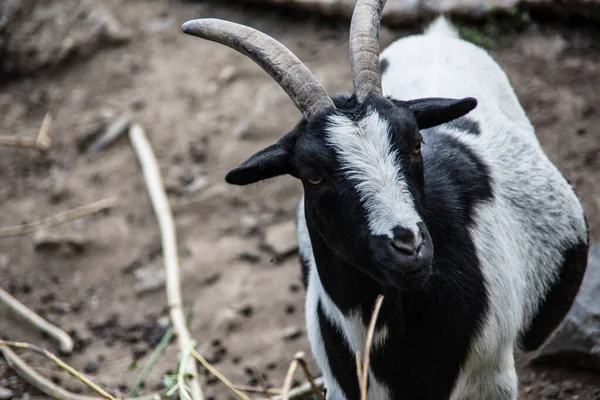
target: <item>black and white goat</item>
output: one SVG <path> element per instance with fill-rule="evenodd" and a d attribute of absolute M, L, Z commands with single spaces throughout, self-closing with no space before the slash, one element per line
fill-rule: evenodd
<path fill-rule="evenodd" d="M 505 74 L 485 51 L 459 39 L 453 27 L 441 17 L 424 34 L 400 39 L 378 56 L 378 32 L 383 0 L 359 0 L 351 22 L 350 47 L 355 95 L 331 98 L 308 70 L 290 51 L 273 39 L 250 28 L 221 20 L 203 19 L 185 22 L 183 32 L 225 44 L 249 56 L 271 75 L 290 96 L 304 116 L 295 128 L 276 143 L 256 153 L 225 177 L 230 184 L 245 185 L 287 173 L 303 183 L 304 196 L 298 211 L 298 237 L 307 287 L 306 316 L 311 347 L 325 378 L 329 399 L 359 399 L 354 353 L 364 348 L 368 323 L 377 294 L 386 296 L 376 327 L 370 365 L 368 398 L 372 400 L 397 399 L 461 399 L 488 400 L 517 398 L 515 351 L 536 349 L 561 321 L 573 302 L 586 268 L 588 242 L 587 227 L 580 202 L 567 181 L 547 158 Z"/>

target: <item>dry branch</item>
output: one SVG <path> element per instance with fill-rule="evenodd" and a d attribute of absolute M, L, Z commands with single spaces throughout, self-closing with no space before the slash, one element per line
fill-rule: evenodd
<path fill-rule="evenodd" d="M 314 392 L 312 383 L 307 382 L 303 384 L 294 388 L 289 392 L 288 397 L 291 400 L 299 398 L 307 395 Z M 324 386 L 324 377 L 320 377 L 314 380 L 314 385 L 321 390 Z M 283 396 L 275 396 L 270 399 L 273 400 L 281 400 Z"/>
<path fill-rule="evenodd" d="M 29 322 L 43 332 L 44 332 L 56 340 L 62 353 L 70 353 L 73 349 L 73 340 L 66 332 L 47 321 L 21 303 L 15 298 L 3 289 L 0 287 L 0 302 L 6 305 L 16 314 Z"/>
<path fill-rule="evenodd" d="M 122 115 L 110 124 L 103 134 L 101 134 L 99 138 L 92 143 L 89 148 L 89 151 L 93 153 L 98 152 L 102 150 L 112 143 L 119 137 L 125 133 L 130 126 L 131 122 L 130 118 L 126 115 Z"/>
<path fill-rule="evenodd" d="M 314 392 L 318 400 L 325 400 L 325 399 L 321 390 L 322 386 L 317 384 L 311 375 L 304 357 L 304 353 L 298 352 L 294 357 L 294 359 L 291 363 L 285 378 L 281 398 L 283 400 L 287 400 L 292 399 L 292 390 L 291 388 L 293 376 L 299 365 L 304 373 L 308 381 L 308 389 L 306 393 Z M 295 394 L 295 396 L 299 396 L 301 394 Z"/>
<path fill-rule="evenodd" d="M 38 373 L 32 368 L 20 357 L 8 347 L 4 346 L 0 346 L 0 351 L 12 369 L 23 379 L 34 387 L 51 397 L 58 400 L 103 400 L 104 397 L 89 396 L 72 393 L 60 387 Z M 128 399 L 130 400 L 160 400 L 161 396 L 157 393 Z"/>
<path fill-rule="evenodd" d="M 48 133 L 52 120 L 50 113 L 46 113 L 39 131 L 37 138 L 23 138 L 12 136 L 0 136 L 0 145 L 5 146 L 29 148 L 45 151 L 49 149 L 51 142 Z"/>
<path fill-rule="evenodd" d="M 200 354 L 194 349 L 191 349 L 190 354 L 200 362 L 204 367 L 237 395 L 244 400 L 251 400 L 250 398 L 240 391 L 224 376 L 217 370 Z"/>
<path fill-rule="evenodd" d="M 369 371 L 370 355 L 371 346 L 374 334 L 376 323 L 379 313 L 384 297 L 383 295 L 378 295 L 370 322 L 365 343 L 364 356 L 362 366 L 359 360 L 359 353 L 357 353 L 357 369 L 359 376 L 359 383 L 361 394 L 361 400 L 367 400 L 368 374 Z"/>
<path fill-rule="evenodd" d="M 165 263 L 166 277 L 166 290 L 172 325 L 178 339 L 179 348 L 182 354 L 192 348 L 193 342 L 187 326 L 182 304 L 176 234 L 173 218 L 158 165 L 150 144 L 140 124 L 133 124 L 129 131 L 129 137 L 140 163 L 149 194 L 160 229 L 162 241 L 163 258 Z M 198 379 L 198 375 L 195 361 L 191 358 L 186 367 L 186 373 L 189 377 L 189 381 L 193 400 L 203 400 L 203 394 Z"/>
<path fill-rule="evenodd" d="M 23 235 L 32 233 L 42 228 L 48 228 L 70 221 L 113 207 L 117 204 L 116 200 L 111 198 L 98 201 L 97 202 L 82 206 L 57 214 L 48 218 L 24 224 L 0 228 L 0 238 L 3 237 Z"/>
<path fill-rule="evenodd" d="M 116 398 L 98 386 L 86 377 L 83 375 L 49 351 L 31 344 L 22 342 L 13 342 L 0 340 L 0 349 L 4 350 L 6 348 L 10 347 L 22 349 L 28 349 L 44 356 L 50 360 L 86 385 L 90 387 L 104 398 L 111 400 L 116 400 Z"/>

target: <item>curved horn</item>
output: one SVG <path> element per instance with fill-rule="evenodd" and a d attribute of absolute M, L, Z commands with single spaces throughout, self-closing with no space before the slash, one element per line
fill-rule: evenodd
<path fill-rule="evenodd" d="M 284 90 L 307 119 L 316 113 L 328 107 L 335 107 L 333 102 L 326 91 L 304 64 L 286 47 L 273 38 L 250 27 L 218 19 L 198 19 L 185 22 L 182 26 L 182 32 L 223 44 L 247 56 L 265 70 Z"/>
<path fill-rule="evenodd" d="M 358 100 L 361 101 L 371 92 L 382 95 L 381 82 L 381 75 L 379 61 L 379 33 L 381 16 L 386 0 L 358 0 L 354 10 L 351 22 L 350 35 L 350 45 L 351 67 L 354 86 Z"/>

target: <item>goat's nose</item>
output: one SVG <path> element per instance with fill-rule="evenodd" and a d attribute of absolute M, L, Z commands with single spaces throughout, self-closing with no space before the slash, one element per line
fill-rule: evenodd
<path fill-rule="evenodd" d="M 393 236 L 391 240 L 391 245 L 396 249 L 411 255 L 417 252 L 421 246 L 423 239 L 422 234 L 419 228 L 416 235 L 412 230 L 402 227 L 397 227 L 392 230 Z"/>

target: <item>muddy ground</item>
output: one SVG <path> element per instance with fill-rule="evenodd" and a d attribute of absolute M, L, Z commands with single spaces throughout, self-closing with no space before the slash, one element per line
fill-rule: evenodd
<path fill-rule="evenodd" d="M 300 115 L 285 94 L 257 65 L 228 48 L 180 34 L 179 27 L 184 20 L 204 16 L 225 18 L 254 26 L 281 40 L 305 62 L 330 92 L 348 91 L 351 87 L 347 47 L 347 22 L 331 22 L 316 17 L 265 8 L 141 0 L 110 0 L 105 3 L 134 34 L 134 40 L 123 47 L 102 51 L 87 61 L 75 60 L 62 67 L 33 77 L 11 79 L 0 86 L 0 133 L 34 137 L 47 110 L 55 116 L 50 133 L 54 143 L 47 155 L 25 149 L 0 148 L 0 226 L 19 224 L 111 196 L 120 200 L 117 208 L 35 235 L 0 239 L 0 281 L 3 288 L 52 321 L 72 332 L 78 340 L 77 351 L 65 359 L 103 386 L 123 395 L 131 385 L 166 328 L 166 298 L 159 280 L 162 262 L 158 229 L 135 156 L 126 136 L 101 152 L 92 155 L 84 150 L 90 124 L 112 120 L 125 112 L 145 128 L 155 150 L 168 187 L 177 223 L 185 302 L 192 310 L 191 330 L 202 352 L 236 384 L 257 384 L 256 369 L 268 384 L 280 387 L 289 362 L 298 350 L 310 353 L 303 322 L 303 294 L 297 257 L 277 258 L 264 244 L 264 233 L 275 224 L 292 221 L 301 188 L 293 179 L 286 177 L 245 188 L 224 186 L 223 175 L 249 154 L 273 142 L 293 126 Z M 574 185 L 586 209 L 593 242 L 600 240 L 600 32 L 590 27 L 533 22 L 522 33 L 510 33 L 491 52 L 509 76 L 549 156 Z M 600 398 L 600 374 L 547 366 L 521 370 L 521 399 L 565 398 L 582 400 Z M 0 307 L 1 337 L 29 341 L 57 350 L 55 345 Z M 176 345 L 171 343 L 150 376 L 144 392 L 162 389 L 162 378 L 176 369 Z M 87 389 L 37 356 L 23 353 L 41 371 L 69 389 L 89 393 Z M 21 384 L 0 359 L 0 386 L 12 387 L 20 398 L 46 398 L 38 392 Z M 225 389 L 212 378 L 202 377 L 205 392 L 218 399 L 230 398 Z M 384 29 L 382 35 L 383 46 L 407 32 Z M 149 285 L 140 291 L 140 282 Z"/>

